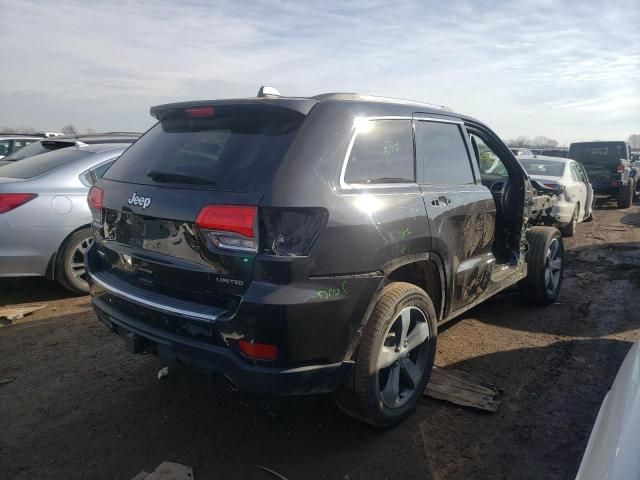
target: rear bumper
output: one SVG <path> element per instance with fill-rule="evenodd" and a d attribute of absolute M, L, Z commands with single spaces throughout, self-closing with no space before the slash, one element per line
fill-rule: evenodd
<path fill-rule="evenodd" d="M 605 198 L 618 197 L 620 190 L 627 187 L 629 182 L 617 179 L 618 180 L 597 180 L 592 182 L 592 186 L 594 194 L 596 198 Z M 611 184 L 614 181 L 618 183 L 615 186 Z"/>
<path fill-rule="evenodd" d="M 381 279 L 375 275 L 346 280 L 326 279 L 309 279 L 301 264 L 290 266 L 283 257 L 278 259 L 284 283 L 255 278 L 240 300 L 229 310 L 194 303 L 162 295 L 158 291 L 123 281 L 100 265 L 94 244 L 86 256 L 86 262 L 92 302 L 97 315 L 102 322 L 123 338 L 130 351 L 154 353 L 167 360 L 227 376 L 240 390 L 273 395 L 306 394 L 329 392 L 335 389 L 351 366 L 348 353 L 359 337 L 360 325 L 367 307 Z M 279 348 L 278 358 L 271 362 L 254 360 L 241 354 L 238 349 L 238 340 L 275 345 Z M 285 272 L 289 268 L 296 271 L 295 280 Z M 341 288 L 329 288 L 337 283 Z"/>
<path fill-rule="evenodd" d="M 277 368 L 257 366 L 247 363 L 237 354 L 228 348 L 189 340 L 152 327 L 125 316 L 94 296 L 93 306 L 99 320 L 115 333 L 124 339 L 126 349 L 133 353 L 151 352 L 171 363 L 183 365 L 208 372 L 224 375 L 241 390 L 266 395 L 299 395 L 320 393 L 333 391 L 337 387 L 344 375 L 353 366 L 347 362 L 324 365 L 317 365 L 294 368 Z"/>
<path fill-rule="evenodd" d="M 568 225 L 571 221 L 576 205 L 576 204 L 568 202 L 564 200 L 557 200 L 554 204 L 551 213 L 551 215 L 556 221 L 560 226 L 564 226 Z"/>

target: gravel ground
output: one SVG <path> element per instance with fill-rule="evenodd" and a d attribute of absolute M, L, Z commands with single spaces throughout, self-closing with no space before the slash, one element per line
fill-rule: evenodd
<path fill-rule="evenodd" d="M 263 465 L 291 479 L 471 479 L 562 479 L 574 477 L 600 404 L 632 342 L 640 339 L 640 204 L 624 211 L 602 206 L 593 223 L 580 224 L 575 238 L 566 239 L 567 263 L 562 294 L 557 303 L 546 308 L 523 307 L 515 293 L 507 292 L 474 309 L 440 332 L 436 363 L 444 368 L 462 370 L 503 389 L 501 409 L 493 415 L 425 398 L 407 421 L 391 430 L 377 431 L 350 419 L 333 406 L 330 396 L 273 399 L 231 392 L 220 383 L 188 371 L 172 369 L 168 377 L 159 382 L 155 374 L 165 365 L 156 357 L 128 355 L 119 340 L 94 319 L 87 297 L 73 297 L 54 284 L 40 279 L 0 280 L 0 306 L 45 301 L 48 307 L 0 329 L 0 379 L 16 379 L 0 386 L 0 479 L 130 479 L 141 470 L 151 471 L 164 460 L 193 465 L 196 479 L 263 479 L 276 478 L 254 466 Z"/>

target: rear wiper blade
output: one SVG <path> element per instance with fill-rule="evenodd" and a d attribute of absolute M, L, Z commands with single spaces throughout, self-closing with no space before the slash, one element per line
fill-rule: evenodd
<path fill-rule="evenodd" d="M 214 185 L 217 183 L 206 178 L 165 170 L 148 170 L 146 174 L 149 178 L 159 182 L 168 182 L 185 183 L 207 185 Z"/>

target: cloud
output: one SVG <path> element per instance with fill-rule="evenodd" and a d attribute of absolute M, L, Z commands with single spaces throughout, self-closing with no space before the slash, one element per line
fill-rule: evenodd
<path fill-rule="evenodd" d="M 486 0 L 443 3 L 435 0 L 406 2 L 366 1 L 340 2 L 336 0 L 304 2 L 259 0 L 255 2 L 166 1 L 93 3 L 78 1 L 44 3 L 31 0 L 2 0 L 5 11 L 21 11 L 21 23 L 10 16 L 0 17 L 0 49 L 8 59 L 12 52 L 24 51 L 28 36 L 29 54 L 3 65 L 0 80 L 0 124 L 28 124 L 52 130 L 71 121 L 81 127 L 123 129 L 123 124 L 140 129 L 147 127 L 149 102 L 254 95 L 261 84 L 274 84 L 285 94 L 310 95 L 327 91 L 356 91 L 445 104 L 486 121 L 505 137 L 540 134 L 566 141 L 612 135 L 619 138 L 640 130 L 640 114 L 636 99 L 640 97 L 640 13 L 635 0 L 603 4 L 594 0 L 557 2 L 551 0 L 499 2 Z M 35 98 L 48 112 L 21 106 L 33 104 Z M 598 113 L 599 123 L 585 117 L 585 113 Z"/>

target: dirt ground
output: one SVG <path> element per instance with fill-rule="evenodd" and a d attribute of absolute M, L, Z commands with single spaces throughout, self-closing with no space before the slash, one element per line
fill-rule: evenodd
<path fill-rule="evenodd" d="M 567 264 L 562 293 L 557 303 L 546 308 L 524 307 L 514 292 L 508 292 L 476 308 L 440 332 L 436 363 L 444 368 L 462 370 L 503 389 L 500 411 L 493 415 L 425 398 L 407 421 L 393 429 L 378 432 L 343 415 L 327 396 L 288 398 L 262 398 L 230 392 L 224 385 L 192 372 L 172 369 L 168 377 L 158 381 L 156 372 L 165 365 L 154 357 L 126 354 L 120 341 L 95 320 L 87 297 L 73 297 L 53 283 L 38 279 L 0 280 L 0 306 L 44 301 L 48 307 L 12 324 L 0 327 L 0 379 L 15 379 L 0 386 L 0 479 L 130 479 L 142 470 L 151 471 L 164 460 L 193 465 L 196 479 L 264 479 L 277 478 L 254 467 L 261 464 L 291 479 L 569 479 L 575 475 L 600 404 L 632 342 L 640 339 L 640 204 L 624 211 L 604 206 L 596 212 L 595 222 L 579 225 L 576 237 L 566 240 Z"/>

